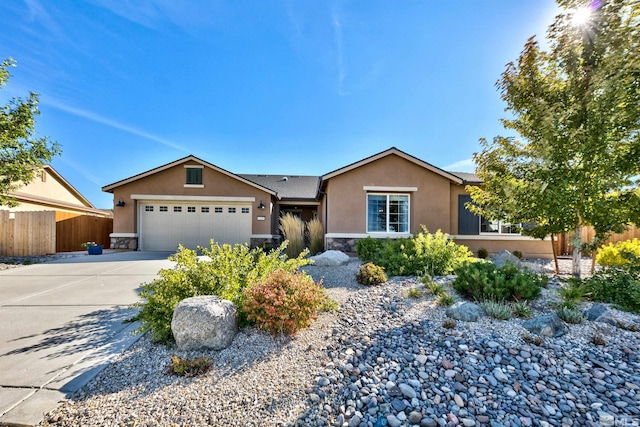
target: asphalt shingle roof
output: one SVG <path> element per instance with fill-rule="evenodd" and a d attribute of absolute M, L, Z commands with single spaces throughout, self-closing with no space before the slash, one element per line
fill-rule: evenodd
<path fill-rule="evenodd" d="M 281 199 L 293 199 L 300 200 L 311 199 L 316 200 L 320 180 L 319 176 L 276 175 L 244 174 L 237 174 L 241 177 L 254 183 L 272 190 L 276 192 Z"/>

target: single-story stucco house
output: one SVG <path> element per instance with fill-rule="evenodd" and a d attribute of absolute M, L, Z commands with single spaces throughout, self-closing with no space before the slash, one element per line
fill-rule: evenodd
<path fill-rule="evenodd" d="M 481 184 L 475 174 L 448 172 L 393 147 L 384 151 L 321 176 L 263 175 L 235 174 L 191 155 L 106 186 L 101 190 L 114 194 L 114 231 L 111 237 L 111 247 L 144 250 L 175 250 L 179 242 L 187 247 L 208 246 L 211 238 L 220 243 L 248 243 L 252 246 L 279 242 L 279 215 L 289 211 L 306 221 L 317 217 L 325 227 L 325 249 L 354 251 L 357 240 L 370 236 L 374 238 L 407 237 L 420 230 L 422 224 L 432 233 L 439 229 L 455 238 L 458 243 L 466 245 L 474 252 L 482 247 L 493 253 L 505 249 L 518 250 L 528 257 L 552 257 L 551 243 L 520 235 L 516 227 L 498 222 L 489 222 L 471 213 L 464 206 L 471 199 L 464 186 Z"/>

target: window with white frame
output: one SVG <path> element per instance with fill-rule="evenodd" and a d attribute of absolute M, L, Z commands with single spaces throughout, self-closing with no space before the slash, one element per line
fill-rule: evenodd
<path fill-rule="evenodd" d="M 521 226 L 517 224 L 513 224 L 503 221 L 496 220 L 492 221 L 480 216 L 480 233 L 505 234 L 521 234 Z"/>
<path fill-rule="evenodd" d="M 409 233 L 409 194 L 373 194 L 367 194 L 367 232 L 374 233 L 378 232 L 383 233 Z"/>

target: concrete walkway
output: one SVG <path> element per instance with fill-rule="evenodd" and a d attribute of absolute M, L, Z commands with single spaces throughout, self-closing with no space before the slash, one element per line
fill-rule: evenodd
<path fill-rule="evenodd" d="M 134 343 L 140 337 L 131 333 L 140 325 L 122 322 L 132 317 L 134 313 L 128 306 L 139 300 L 138 293 L 140 284 L 153 280 L 160 269 L 171 267 L 167 253 L 139 252 L 114 252 L 96 256 L 86 255 L 0 271 L 0 425 L 35 425 L 41 422 L 45 413 L 56 407 L 61 399 L 72 395 L 107 365 L 110 360 Z"/>

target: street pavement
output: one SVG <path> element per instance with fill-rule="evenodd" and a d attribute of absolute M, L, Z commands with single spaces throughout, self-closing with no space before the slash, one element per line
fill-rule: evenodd
<path fill-rule="evenodd" d="M 129 306 L 139 300 L 138 292 L 141 284 L 153 280 L 161 268 L 170 268 L 173 264 L 166 258 L 171 254 L 156 252 L 106 252 L 102 255 L 91 256 L 84 254 L 74 257 L 0 271 L 0 425 L 36 425 L 42 421 L 44 414 L 56 407 L 63 398 L 71 396 L 106 366 L 112 358 L 120 354 L 138 339 L 139 335 L 133 333 L 139 324 L 124 322 L 136 314 Z"/>

